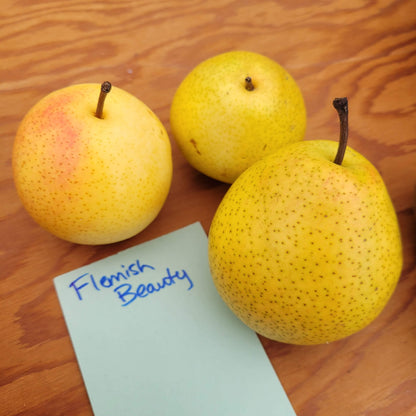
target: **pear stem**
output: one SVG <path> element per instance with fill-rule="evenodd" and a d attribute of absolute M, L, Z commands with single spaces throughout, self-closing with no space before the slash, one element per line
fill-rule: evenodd
<path fill-rule="evenodd" d="M 252 82 L 252 80 L 250 76 L 247 76 L 245 79 L 245 84 L 246 82 L 245 86 L 246 90 L 250 91 L 254 90 L 254 86 Z"/>
<path fill-rule="evenodd" d="M 97 105 L 95 116 L 98 118 L 102 119 L 103 117 L 103 108 L 105 99 L 107 95 L 110 91 L 112 86 L 110 82 L 106 81 L 101 84 L 101 89 L 100 94 Z"/>
<path fill-rule="evenodd" d="M 333 107 L 337 110 L 340 122 L 340 132 L 339 143 L 337 153 L 334 162 L 335 164 L 342 165 L 342 161 L 343 161 L 347 145 L 348 137 L 348 100 L 346 96 L 342 98 L 335 98 L 333 101 Z"/>

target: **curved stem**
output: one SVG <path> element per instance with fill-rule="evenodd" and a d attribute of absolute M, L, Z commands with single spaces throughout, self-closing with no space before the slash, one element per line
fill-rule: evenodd
<path fill-rule="evenodd" d="M 344 157 L 347 145 L 348 137 L 348 101 L 346 96 L 342 98 L 335 98 L 333 101 L 333 105 L 335 108 L 337 110 L 340 122 L 340 133 L 338 149 L 336 156 L 333 162 L 341 166 Z"/>
<path fill-rule="evenodd" d="M 102 119 L 103 117 L 103 108 L 105 99 L 107 95 L 110 91 L 112 86 L 110 82 L 106 81 L 102 83 L 101 88 L 100 94 L 97 105 L 95 116 L 98 118 Z"/>

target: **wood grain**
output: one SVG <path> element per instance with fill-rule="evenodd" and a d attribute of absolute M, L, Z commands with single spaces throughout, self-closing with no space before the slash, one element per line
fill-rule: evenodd
<path fill-rule="evenodd" d="M 398 213 L 404 248 L 404 270 L 397 289 L 384 311 L 372 324 L 358 334 L 331 344 L 312 347 L 291 346 L 260 338 L 269 357 L 299 416 L 359 415 L 368 416 L 415 416 L 416 412 L 416 227 L 412 208 L 416 178 L 416 74 L 416 4 L 413 0 L 269 1 L 198 0 L 184 1 L 107 0 L 98 2 L 66 1 L 3 0 L 0 12 L 0 190 L 1 194 L 0 215 L 0 415 L 93 415 L 52 282 L 53 277 L 199 220 L 207 232 L 217 206 L 228 187 L 194 171 L 186 162 L 173 141 L 174 178 L 171 191 L 161 214 L 145 231 L 128 241 L 101 247 L 77 246 L 57 239 L 38 227 L 24 211 L 14 188 L 11 169 L 11 155 L 14 135 L 20 120 L 33 104 L 50 91 L 75 83 L 109 81 L 139 97 L 157 113 L 169 132 L 169 108 L 175 90 L 187 73 L 203 59 L 228 50 L 245 49 L 262 53 L 278 61 L 292 73 L 303 91 L 308 113 L 307 139 L 337 139 L 338 133 L 337 118 L 331 104 L 333 97 L 348 95 L 350 106 L 350 145 L 370 159 L 381 172 Z"/>

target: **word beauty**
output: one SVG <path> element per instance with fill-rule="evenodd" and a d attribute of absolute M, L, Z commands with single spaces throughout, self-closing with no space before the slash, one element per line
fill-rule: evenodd
<path fill-rule="evenodd" d="M 142 275 L 146 272 L 155 271 L 155 267 L 148 264 L 142 264 L 138 259 L 127 266 L 120 264 L 120 270 L 114 273 L 108 275 L 104 275 L 99 278 L 95 277 L 92 273 L 84 273 L 80 275 L 69 284 L 70 288 L 74 289 L 74 293 L 80 301 L 86 300 L 96 292 L 109 289 L 116 293 L 123 306 L 127 306 L 137 299 L 146 297 L 158 292 L 167 287 L 174 285 L 179 281 L 188 281 L 188 286 L 187 290 L 191 290 L 194 286 L 193 282 L 188 274 L 185 270 L 172 272 L 170 268 L 166 268 L 166 274 L 162 279 L 156 282 L 139 283 L 134 290 L 132 283 L 121 283 L 134 277 Z"/>

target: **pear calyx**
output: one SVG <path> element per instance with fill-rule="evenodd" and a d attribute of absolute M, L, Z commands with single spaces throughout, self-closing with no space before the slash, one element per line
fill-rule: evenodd
<path fill-rule="evenodd" d="M 106 81 L 101 84 L 101 89 L 99 97 L 95 114 L 96 117 L 102 119 L 103 117 L 103 108 L 105 99 L 107 95 L 110 91 L 112 86 L 110 82 Z"/>
<path fill-rule="evenodd" d="M 334 160 L 335 164 L 341 165 L 344 157 L 347 145 L 348 137 L 348 100 L 346 96 L 342 98 L 335 98 L 333 101 L 333 107 L 337 110 L 340 122 L 340 131 L 339 144 L 336 156 Z"/>
<path fill-rule="evenodd" d="M 245 79 L 245 86 L 246 90 L 250 91 L 254 90 L 255 87 L 254 86 L 252 82 L 252 78 L 249 76 L 248 75 Z"/>

